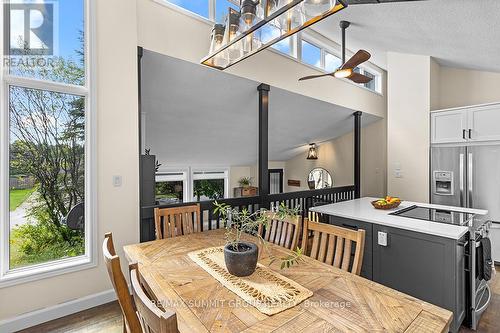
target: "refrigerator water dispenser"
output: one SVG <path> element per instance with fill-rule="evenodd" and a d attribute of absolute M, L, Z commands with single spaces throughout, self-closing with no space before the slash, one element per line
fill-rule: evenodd
<path fill-rule="evenodd" d="M 448 195 L 452 196 L 453 194 L 453 172 L 451 171 L 434 171 L 434 194 L 439 195 Z"/>

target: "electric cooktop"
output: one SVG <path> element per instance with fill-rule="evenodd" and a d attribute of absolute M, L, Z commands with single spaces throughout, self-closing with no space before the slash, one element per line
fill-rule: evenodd
<path fill-rule="evenodd" d="M 438 209 L 418 206 L 414 205 L 389 214 L 391 215 L 423 220 L 441 223 L 460 225 L 464 225 L 468 223 L 474 216 L 474 214 L 467 213 L 449 210 Z"/>

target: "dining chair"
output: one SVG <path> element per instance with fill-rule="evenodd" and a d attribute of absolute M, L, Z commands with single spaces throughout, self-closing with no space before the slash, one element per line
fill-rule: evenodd
<path fill-rule="evenodd" d="M 259 224 L 258 233 L 265 241 L 279 245 L 288 249 L 294 250 L 297 248 L 299 239 L 300 232 L 302 225 L 302 217 L 299 215 L 288 217 L 281 219 L 277 218 L 272 212 L 266 213 L 269 221 L 269 227 L 265 228 Z"/>
<path fill-rule="evenodd" d="M 175 311 L 163 308 L 161 310 L 147 295 L 140 281 L 140 275 L 137 263 L 129 264 L 130 277 L 132 292 L 137 309 L 137 314 L 142 326 L 143 333 L 175 333 L 179 332 L 177 324 L 177 317 Z"/>
<path fill-rule="evenodd" d="M 339 227 L 323 223 L 316 222 L 305 219 L 303 225 L 302 248 L 303 252 L 312 258 L 331 265 L 341 269 L 355 274 L 360 275 L 363 259 L 365 239 L 365 230 L 361 229 L 353 230 Z M 308 241 L 312 232 L 312 243 Z M 353 246 L 355 246 L 354 252 L 354 256 L 352 256 Z"/>
<path fill-rule="evenodd" d="M 117 297 L 123 316 L 123 333 L 141 333 L 142 331 L 141 325 L 137 316 L 135 307 L 124 276 L 121 269 L 120 260 L 116 253 L 113 242 L 112 233 L 106 233 L 105 236 L 102 247 L 104 259 L 108 273 Z"/>
<path fill-rule="evenodd" d="M 167 238 L 189 234 L 201 231 L 200 216 L 200 204 L 193 205 L 170 208 L 155 208 L 154 212 L 155 220 L 155 232 L 157 240 Z"/>

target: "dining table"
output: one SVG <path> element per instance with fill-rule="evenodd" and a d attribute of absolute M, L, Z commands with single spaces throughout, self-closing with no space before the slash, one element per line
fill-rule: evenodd
<path fill-rule="evenodd" d="M 179 331 L 184 333 L 199 332 L 398 332 L 448 332 L 452 317 L 452 312 L 327 264 L 318 261 L 303 255 L 300 260 L 289 268 L 281 268 L 280 262 L 272 259 L 286 257 L 291 251 L 274 244 L 260 245 L 259 263 L 312 291 L 313 295 L 304 301 L 277 314 L 267 315 L 246 302 L 227 288 L 191 259 L 188 255 L 191 252 L 225 244 L 225 230 L 220 229 L 194 233 L 187 235 L 124 246 L 124 250 L 127 260 L 138 264 L 142 282 L 147 292 L 156 304 L 171 308 L 176 312 Z M 244 235 L 244 240 L 258 243 L 258 239 L 250 235 Z"/>

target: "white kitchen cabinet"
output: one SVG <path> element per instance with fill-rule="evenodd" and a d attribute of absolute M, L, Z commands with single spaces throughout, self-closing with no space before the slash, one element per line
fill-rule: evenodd
<path fill-rule="evenodd" d="M 491 105 L 468 109 L 468 129 L 471 129 L 469 140 L 474 141 L 485 141 L 500 140 L 500 105 Z"/>
<path fill-rule="evenodd" d="M 443 143 L 466 142 L 468 133 L 464 132 L 468 125 L 467 122 L 467 109 L 462 110 L 447 111 L 437 112 L 433 112 L 431 115 L 431 143 Z"/>
<path fill-rule="evenodd" d="M 456 143 L 477 142 L 500 141 L 500 104 L 491 104 L 489 105 L 475 106 L 439 111 L 435 111 L 431 113 L 431 144 Z"/>

